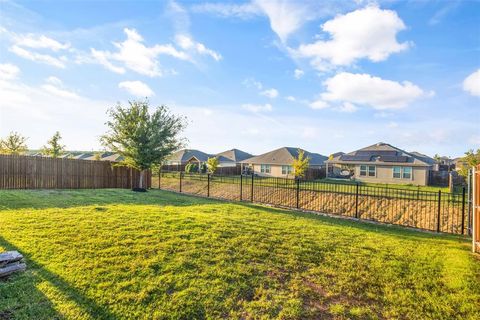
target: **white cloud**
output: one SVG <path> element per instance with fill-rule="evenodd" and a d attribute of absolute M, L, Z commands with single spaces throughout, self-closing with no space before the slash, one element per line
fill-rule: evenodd
<path fill-rule="evenodd" d="M 125 81 L 119 83 L 118 87 L 124 89 L 131 94 L 136 96 L 139 97 L 149 97 L 154 95 L 154 93 L 152 89 L 146 84 L 140 81 Z"/>
<path fill-rule="evenodd" d="M 275 98 L 277 97 L 279 93 L 277 89 L 272 88 L 270 89 L 265 90 L 261 92 L 260 93 L 260 94 L 269 98 Z"/>
<path fill-rule="evenodd" d="M 15 65 L 8 63 L 4 63 L 6 64 L 0 64 L 0 79 L 5 80 L 9 80 L 17 78 L 20 72 L 20 69 Z"/>
<path fill-rule="evenodd" d="M 291 34 L 299 29 L 311 16 L 308 6 L 301 2 L 285 0 L 255 0 L 254 2 L 264 13 L 269 19 L 271 28 L 278 36 L 282 42 L 285 42 Z"/>
<path fill-rule="evenodd" d="M 272 105 L 270 104 L 261 105 L 255 104 L 243 104 L 242 107 L 244 109 L 254 113 L 269 112 L 271 112 L 273 109 Z"/>
<path fill-rule="evenodd" d="M 58 58 L 51 55 L 34 52 L 20 47 L 15 45 L 11 47 L 10 46 L 9 50 L 22 58 L 37 62 L 43 63 L 54 66 L 60 68 L 65 68 L 66 57 L 64 56 Z"/>
<path fill-rule="evenodd" d="M 202 55 L 207 55 L 211 56 L 214 60 L 218 61 L 222 59 L 222 56 L 218 53 L 212 50 L 207 48 L 204 44 L 194 41 L 190 36 L 183 34 L 178 34 L 176 37 L 176 42 L 182 49 L 187 50 L 193 50 L 198 53 Z"/>
<path fill-rule="evenodd" d="M 463 90 L 469 93 L 474 96 L 480 96 L 480 69 L 478 69 L 478 70 L 469 75 L 463 82 Z"/>
<path fill-rule="evenodd" d="M 54 51 L 65 50 L 70 48 L 70 43 L 63 43 L 63 44 L 58 41 L 48 37 L 44 35 L 36 35 L 31 33 L 24 35 L 13 35 L 16 46 L 25 47 L 37 49 L 49 49 Z"/>
<path fill-rule="evenodd" d="M 388 58 L 389 55 L 405 50 L 409 47 L 409 43 L 397 43 L 396 34 L 406 28 L 404 23 L 398 16 L 396 12 L 391 10 L 383 10 L 375 6 L 371 6 L 342 15 L 340 15 L 322 25 L 322 30 L 330 35 L 331 40 L 319 40 L 313 43 L 300 45 L 298 49 L 290 51 L 296 56 L 310 58 L 313 66 L 318 69 L 324 71 L 328 69 L 330 65 L 341 66 L 346 66 L 350 65 L 359 59 L 368 59 L 375 62 L 382 61 Z"/>
<path fill-rule="evenodd" d="M 294 102 L 296 101 L 296 98 L 293 96 L 288 96 L 285 98 L 289 101 Z"/>
<path fill-rule="evenodd" d="M 294 76 L 296 79 L 300 79 L 304 74 L 304 71 L 300 69 L 295 69 L 294 72 Z"/>
<path fill-rule="evenodd" d="M 193 5 L 191 8 L 193 12 L 204 13 L 212 13 L 219 16 L 224 17 L 236 17 L 244 19 L 250 18 L 261 14 L 262 12 L 258 6 L 252 3 L 237 4 L 217 3 L 204 3 L 202 4 Z"/>
<path fill-rule="evenodd" d="M 241 83 L 247 87 L 253 87 L 259 90 L 261 90 L 263 87 L 262 83 L 258 81 L 253 78 L 247 78 Z"/>
<path fill-rule="evenodd" d="M 144 45 L 142 36 L 134 29 L 125 28 L 124 32 L 127 36 L 126 40 L 122 42 L 113 44 L 119 51 L 114 52 L 91 49 L 92 56 L 97 62 L 113 72 L 120 73 L 125 73 L 124 67 L 143 75 L 153 77 L 162 75 L 157 56 L 161 54 L 169 55 L 182 60 L 190 60 L 189 56 L 184 52 L 179 51 L 170 44 L 162 45 L 156 45 L 149 47 Z M 124 66 L 113 65 L 112 61 L 121 62 Z"/>
<path fill-rule="evenodd" d="M 324 83 L 327 91 L 321 94 L 322 101 L 334 101 L 347 102 L 370 106 L 375 109 L 381 110 L 388 109 L 398 109 L 406 107 L 408 104 L 423 96 L 428 96 L 429 94 L 424 92 L 421 88 L 407 81 L 401 83 L 372 76 L 368 74 L 355 74 L 342 72 L 326 80 Z"/>
<path fill-rule="evenodd" d="M 76 93 L 65 88 L 63 83 L 59 78 L 52 76 L 49 77 L 45 79 L 45 84 L 41 85 L 41 89 L 53 95 L 57 96 L 61 98 L 70 99 L 78 99 L 80 98 Z"/>
<path fill-rule="evenodd" d="M 387 128 L 393 129 L 399 127 L 399 124 L 396 122 L 392 121 L 387 124 Z"/>
<path fill-rule="evenodd" d="M 114 65 L 108 60 L 111 56 L 112 55 L 108 52 L 103 51 L 99 51 L 93 48 L 91 48 L 91 54 L 94 60 L 98 63 L 102 65 L 106 68 L 111 71 L 120 74 L 124 74 L 126 70 L 122 67 L 116 66 Z M 78 60 L 79 63 L 83 62 Z"/>
<path fill-rule="evenodd" d="M 355 105 L 349 102 L 344 102 L 342 105 L 337 108 L 338 111 L 346 113 L 352 113 L 357 111 L 358 109 Z"/>
<path fill-rule="evenodd" d="M 209 49 L 203 44 L 195 41 L 189 36 L 185 34 L 181 34 L 177 35 L 176 40 L 177 44 L 183 49 L 189 52 L 179 50 L 171 44 L 159 44 L 149 47 L 145 45 L 143 37 L 134 29 L 125 28 L 124 31 L 127 37 L 126 41 L 113 43 L 118 50 L 115 52 L 91 48 L 91 53 L 93 60 L 111 71 L 121 74 L 125 73 L 126 69 L 129 69 L 140 74 L 152 77 L 161 76 L 168 72 L 161 69 L 158 59 L 158 55 L 167 55 L 180 60 L 193 62 L 192 54 L 208 55 L 217 61 L 221 59 L 221 55 L 213 50 Z M 85 59 L 80 59 L 79 62 L 85 62 Z"/>
<path fill-rule="evenodd" d="M 326 109 L 330 107 L 330 105 L 326 102 L 322 100 L 317 100 L 310 103 L 309 102 L 309 106 L 313 109 L 317 109 L 318 110 L 322 109 Z"/>

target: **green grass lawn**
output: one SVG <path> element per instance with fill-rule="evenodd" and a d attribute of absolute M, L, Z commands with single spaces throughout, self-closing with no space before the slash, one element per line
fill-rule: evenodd
<path fill-rule="evenodd" d="M 0 282 L 0 319 L 204 319 L 271 319 L 478 319 L 480 300 L 480 260 L 470 253 L 470 242 L 460 237 L 429 234 L 397 228 L 329 218 L 258 206 L 201 199 L 157 190 L 146 193 L 136 193 L 124 190 L 20 191 L 0 191 L 0 250 L 18 250 L 26 256 L 27 271 Z"/>

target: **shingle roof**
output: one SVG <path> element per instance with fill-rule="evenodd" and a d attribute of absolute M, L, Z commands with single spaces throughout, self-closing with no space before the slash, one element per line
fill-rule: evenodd
<path fill-rule="evenodd" d="M 225 162 L 234 162 L 236 163 L 252 157 L 254 156 L 246 152 L 242 151 L 238 149 L 232 149 L 216 154 L 216 155 L 219 159 L 220 163 Z"/>
<path fill-rule="evenodd" d="M 294 159 L 298 157 L 298 151 L 303 149 L 291 147 L 283 147 L 278 149 L 256 156 L 240 162 L 250 164 L 268 164 L 287 165 L 291 165 Z M 310 165 L 322 165 L 328 158 L 322 155 L 317 153 L 313 153 L 303 150 L 306 156 L 310 158 Z"/>
<path fill-rule="evenodd" d="M 212 155 L 203 152 L 199 150 L 191 149 L 183 149 L 174 153 L 169 157 L 165 160 L 170 161 L 174 161 L 183 163 L 188 161 L 189 160 L 193 157 L 195 158 L 199 161 L 203 162 L 207 161 L 209 157 L 212 157 Z"/>
<path fill-rule="evenodd" d="M 405 164 L 425 166 L 433 165 L 435 161 L 427 156 L 415 152 L 411 153 L 398 148 L 386 143 L 381 142 L 346 154 L 336 155 L 332 160 L 328 160 L 327 163 L 343 163 L 347 164 L 360 163 L 370 163 L 372 162 L 390 164 Z"/>

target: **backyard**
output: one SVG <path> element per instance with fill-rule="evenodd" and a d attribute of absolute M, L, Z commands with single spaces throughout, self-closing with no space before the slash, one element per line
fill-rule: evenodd
<path fill-rule="evenodd" d="M 159 190 L 140 193 L 117 189 L 79 190 L 0 191 L 0 250 L 18 250 L 26 256 L 27 271 L 0 282 L 0 319 L 127 319 L 279 318 L 284 319 L 377 319 L 390 318 L 413 319 L 476 319 L 480 300 L 480 262 L 478 256 L 472 254 L 469 239 L 458 236 L 418 232 L 397 227 L 350 221 L 254 205 L 198 198 Z"/>

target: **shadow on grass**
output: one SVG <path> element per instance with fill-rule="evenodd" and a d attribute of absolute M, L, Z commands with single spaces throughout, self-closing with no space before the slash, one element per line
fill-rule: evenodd
<path fill-rule="evenodd" d="M 114 319 L 118 318 L 105 307 L 97 304 L 94 300 L 87 297 L 79 290 L 73 286 L 56 274 L 48 270 L 40 264 L 34 261 L 29 254 L 21 251 L 0 235 L 0 245 L 8 250 L 15 250 L 23 254 L 27 265 L 27 271 L 22 274 L 17 274 L 13 275 L 6 281 L 0 283 L 0 293 L 3 286 L 12 286 L 13 289 L 6 292 L 7 296 L 10 294 L 14 295 L 19 293 L 28 299 L 23 305 L 19 305 L 18 300 L 15 306 L 11 308 L 6 307 L 4 311 L 0 307 L 0 319 L 15 319 L 19 318 L 32 319 L 62 319 L 65 317 L 59 314 L 55 309 L 53 304 L 35 285 L 43 281 L 47 281 L 67 299 L 71 302 L 73 302 L 85 313 L 94 319 Z M 3 299 L 9 299 L 17 300 L 17 296 L 12 297 L 1 297 Z M 42 296 L 35 301 L 32 297 L 38 297 Z M 39 304 L 37 310 L 35 303 Z"/>

